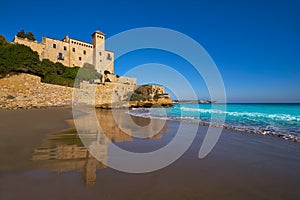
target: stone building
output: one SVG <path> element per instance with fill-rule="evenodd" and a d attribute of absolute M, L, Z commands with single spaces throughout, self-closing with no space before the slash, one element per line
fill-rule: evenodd
<path fill-rule="evenodd" d="M 157 104 L 160 105 L 173 105 L 169 95 L 165 94 L 163 86 L 148 85 L 140 86 L 136 85 L 137 80 L 135 78 L 120 76 L 114 74 L 114 52 L 105 49 L 105 34 L 100 31 L 95 31 L 92 35 L 92 43 L 84 42 L 67 36 L 61 40 L 46 37 L 42 37 L 42 42 L 28 40 L 27 38 L 14 37 L 13 43 L 23 44 L 39 54 L 40 59 L 48 59 L 54 62 L 59 62 L 68 67 L 82 67 L 85 63 L 94 65 L 97 71 L 102 74 L 102 79 L 89 82 L 82 82 L 78 91 L 73 94 L 75 102 L 95 105 L 97 107 L 101 107 L 106 108 L 130 106 L 128 107 L 143 106 L 145 102 L 148 106 Z M 129 102 L 131 96 L 135 91 L 137 89 L 144 99 L 144 102 L 136 100 Z M 36 85 L 46 86 L 40 88 L 39 92 L 45 92 L 48 85 L 42 84 L 40 82 Z M 31 106 L 39 105 L 43 106 L 45 104 L 37 104 L 29 100 Z M 90 98 L 88 91 L 95 95 L 95 99 Z M 71 97 L 66 99 L 72 99 L 72 93 L 68 91 L 67 94 Z M 95 100 L 95 103 L 89 102 Z M 17 100 L 16 104 L 20 103 Z M 0 97 L 0 104 L 1 102 L 1 95 Z"/>
<path fill-rule="evenodd" d="M 104 74 L 105 70 L 109 71 L 112 75 L 114 72 L 114 52 L 105 49 L 105 34 L 98 30 L 92 34 L 92 43 L 85 42 L 65 36 L 62 40 L 55 39 L 48 37 L 42 37 L 42 42 L 32 41 L 26 38 L 22 38 L 15 36 L 13 42 L 14 43 L 22 44 L 28 46 L 39 54 L 41 60 L 44 59 L 48 59 L 54 62 L 59 62 L 66 66 L 72 67 L 77 66 L 82 67 L 86 63 L 93 64 L 99 73 Z"/>

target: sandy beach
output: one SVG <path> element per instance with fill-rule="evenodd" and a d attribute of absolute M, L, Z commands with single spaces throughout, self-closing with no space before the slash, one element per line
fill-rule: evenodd
<path fill-rule="evenodd" d="M 88 155 L 76 134 L 66 121 L 72 119 L 72 112 L 70 108 L 50 108 L 46 109 L 18 110 L 0 110 L 0 157 L 1 161 L 0 172 L 0 199 L 6 200 L 13 199 L 110 199 L 231 199 L 298 199 L 300 195 L 299 187 L 300 179 L 300 148 L 299 143 L 284 140 L 274 137 L 228 130 L 223 130 L 221 137 L 211 153 L 203 159 L 198 159 L 198 153 L 207 127 L 200 126 L 195 140 L 192 145 L 182 157 L 167 167 L 154 172 L 142 174 L 133 174 L 121 172 L 107 167 Z M 179 123 L 178 121 L 167 121 L 160 133 L 145 139 L 137 139 L 123 133 L 118 128 L 112 118 L 111 110 L 98 110 L 97 112 L 108 137 L 121 147 L 134 152 L 147 152 L 164 146 L 175 136 Z M 149 119 L 133 117 L 133 120 L 139 124 L 149 124 Z M 194 123 L 189 126 L 196 126 Z"/>

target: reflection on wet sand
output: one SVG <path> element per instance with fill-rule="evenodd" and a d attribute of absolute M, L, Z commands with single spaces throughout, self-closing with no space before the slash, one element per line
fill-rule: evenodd
<path fill-rule="evenodd" d="M 97 110 L 96 115 L 102 130 L 101 131 L 91 125 L 87 126 L 89 131 L 79 135 L 75 129 L 49 134 L 43 143 L 37 148 L 33 150 L 32 160 L 39 163 L 39 168 L 48 170 L 60 173 L 74 171 L 79 171 L 83 173 L 84 183 L 89 186 L 96 184 L 96 172 L 97 170 L 106 168 L 106 163 L 108 156 L 108 140 L 115 143 L 133 141 L 136 134 L 142 134 L 141 138 L 150 139 L 161 139 L 163 131 L 167 130 L 168 126 L 168 122 L 158 120 L 154 120 L 132 117 L 120 110 L 114 116 L 110 110 Z M 91 122 L 90 116 L 83 114 L 78 120 L 85 124 Z M 140 133 L 136 133 L 136 126 L 147 128 Z M 164 127 L 155 134 L 153 134 L 161 124 Z M 130 125 L 130 121 L 134 122 L 134 126 Z M 100 162 L 92 155 L 96 155 Z"/>

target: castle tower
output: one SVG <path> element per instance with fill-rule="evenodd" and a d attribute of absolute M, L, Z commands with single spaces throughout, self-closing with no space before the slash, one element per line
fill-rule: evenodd
<path fill-rule="evenodd" d="M 105 34 L 98 30 L 92 34 L 92 38 L 93 52 L 93 64 L 98 72 L 102 74 L 103 74 L 106 67 L 104 61 L 103 63 L 105 51 Z"/>

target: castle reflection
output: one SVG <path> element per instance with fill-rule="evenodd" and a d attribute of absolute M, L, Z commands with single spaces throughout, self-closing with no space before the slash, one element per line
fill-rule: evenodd
<path fill-rule="evenodd" d="M 97 128 L 91 121 L 91 116 L 83 114 L 77 119 L 87 126 L 86 126 L 84 131 L 81 130 L 77 132 L 75 129 L 49 134 L 40 147 L 33 150 L 32 160 L 38 163 L 38 168 L 61 173 L 66 172 L 77 171 L 82 172 L 84 183 L 89 186 L 96 184 L 96 174 L 97 170 L 106 168 L 106 162 L 108 158 L 108 145 L 109 141 L 116 143 L 132 141 L 134 140 L 137 133 L 135 132 L 136 126 L 134 126 L 128 121 L 133 121 L 137 125 L 144 128 L 142 132 L 141 132 L 143 140 L 152 139 L 159 139 L 162 137 L 162 133 L 168 128 L 168 121 L 152 120 L 144 118 L 139 118 L 130 116 L 120 109 L 114 116 L 110 110 L 97 110 L 96 114 L 98 122 L 101 127 L 102 131 L 97 130 Z M 157 127 L 163 127 L 155 134 L 152 133 L 157 130 Z M 88 132 L 86 129 L 88 127 Z"/>

